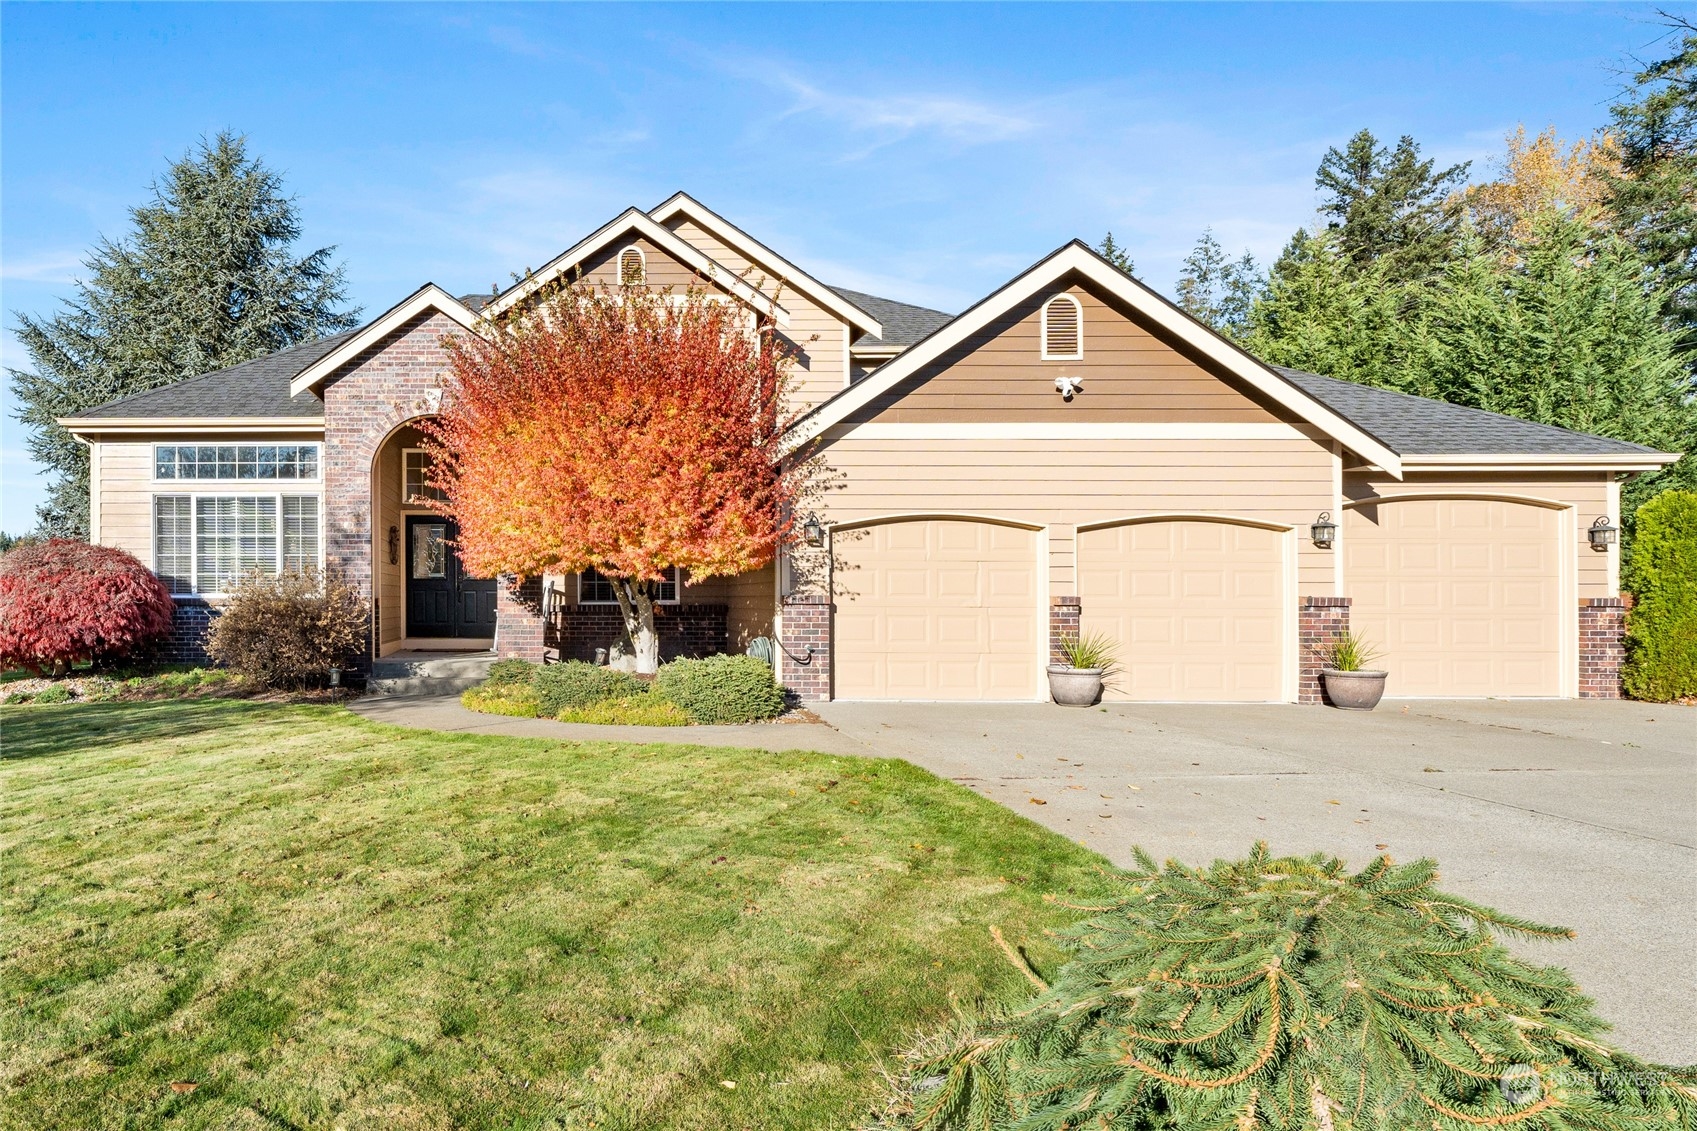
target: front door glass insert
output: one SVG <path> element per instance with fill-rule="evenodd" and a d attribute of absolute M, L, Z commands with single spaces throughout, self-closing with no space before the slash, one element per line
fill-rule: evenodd
<path fill-rule="evenodd" d="M 418 579 L 445 578 L 447 571 L 447 544 L 445 524 L 431 523 L 417 523 L 412 528 L 413 546 L 412 577 Z"/>

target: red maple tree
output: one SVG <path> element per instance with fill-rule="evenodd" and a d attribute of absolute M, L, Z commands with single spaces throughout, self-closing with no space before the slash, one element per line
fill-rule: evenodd
<path fill-rule="evenodd" d="M 798 473 L 785 465 L 780 448 L 786 357 L 750 311 L 696 288 L 681 294 L 635 287 L 596 288 L 580 283 L 565 286 L 518 316 L 452 340 L 441 414 L 426 427 L 432 481 L 447 497 L 437 505 L 459 523 L 461 560 L 476 575 L 566 573 L 594 569 L 611 580 L 640 673 L 657 671 L 659 651 L 654 615 L 660 584 L 676 566 L 695 580 L 750 571 L 768 564 L 789 534 Z"/>

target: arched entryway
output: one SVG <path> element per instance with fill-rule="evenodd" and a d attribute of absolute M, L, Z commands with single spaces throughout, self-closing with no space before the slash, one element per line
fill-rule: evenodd
<path fill-rule="evenodd" d="M 474 577 L 463 568 L 456 551 L 458 532 L 451 519 L 429 508 L 428 460 L 419 426 L 425 418 L 414 418 L 393 429 L 378 447 L 372 461 L 371 481 L 374 632 L 377 655 L 403 650 L 479 650 L 491 647 L 496 633 L 496 579 Z"/>

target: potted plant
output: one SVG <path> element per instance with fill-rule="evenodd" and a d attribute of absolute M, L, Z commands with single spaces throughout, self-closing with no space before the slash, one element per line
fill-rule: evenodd
<path fill-rule="evenodd" d="M 1059 705 L 1086 707 L 1093 705 L 1099 698 L 1105 681 L 1115 669 L 1117 657 L 1114 642 L 1105 633 L 1093 633 L 1075 638 L 1063 638 L 1059 646 L 1067 662 L 1050 664 L 1047 669 L 1052 700 Z"/>
<path fill-rule="evenodd" d="M 1330 704 L 1341 709 L 1370 711 L 1377 706 L 1383 695 L 1387 677 L 1387 671 L 1367 668 L 1381 654 L 1359 634 L 1352 631 L 1346 631 L 1331 644 L 1326 655 L 1326 664 L 1320 673 L 1327 700 Z"/>

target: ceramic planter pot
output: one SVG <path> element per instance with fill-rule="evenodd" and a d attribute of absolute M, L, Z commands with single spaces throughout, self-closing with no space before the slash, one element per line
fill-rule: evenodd
<path fill-rule="evenodd" d="M 1051 697 L 1056 704 L 1069 706 L 1086 707 L 1093 705 L 1100 697 L 1103 679 L 1103 669 L 1098 668 L 1082 669 L 1060 664 L 1050 664 L 1047 669 Z"/>
<path fill-rule="evenodd" d="M 1342 709 L 1369 711 L 1375 708 L 1383 696 L 1388 672 L 1382 671 L 1343 671 L 1327 668 L 1320 672 L 1327 698 L 1332 706 Z"/>

